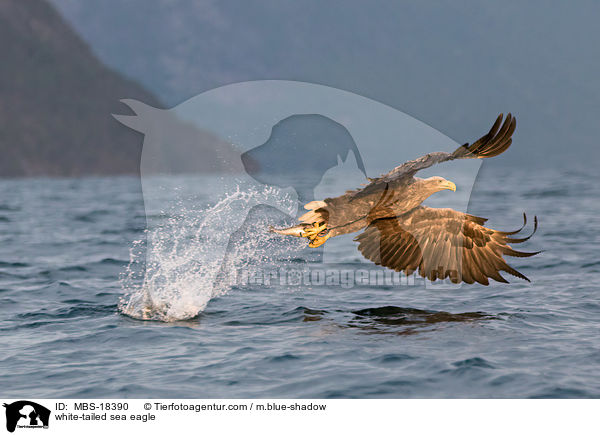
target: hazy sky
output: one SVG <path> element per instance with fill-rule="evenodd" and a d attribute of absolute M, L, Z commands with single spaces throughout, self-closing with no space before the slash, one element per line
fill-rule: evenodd
<path fill-rule="evenodd" d="M 73 0 L 51 0 L 106 63 L 143 83 L 169 107 L 217 86 L 247 80 L 274 79 L 300 80 L 332 86 L 367 96 L 410 114 L 462 143 L 484 134 L 499 112 L 514 112 L 519 123 L 511 150 L 494 164 L 511 163 L 538 164 L 574 164 L 578 159 L 587 164 L 599 161 L 600 113 L 600 59 L 598 55 L 600 3 L 582 0 L 575 3 L 538 1 L 467 2 L 447 1 L 370 2 L 358 1 L 232 1 L 144 0 L 88 2 Z"/>

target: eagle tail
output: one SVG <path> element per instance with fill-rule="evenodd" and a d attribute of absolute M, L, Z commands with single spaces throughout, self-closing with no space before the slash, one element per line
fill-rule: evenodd
<path fill-rule="evenodd" d="M 307 203 L 304 207 L 308 212 L 299 217 L 299 221 L 304 223 L 311 224 L 316 222 L 320 222 L 327 221 L 327 213 L 324 208 L 328 205 L 323 201 L 312 201 Z"/>

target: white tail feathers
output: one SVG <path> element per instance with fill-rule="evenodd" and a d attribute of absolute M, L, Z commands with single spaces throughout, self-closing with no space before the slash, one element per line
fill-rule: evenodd
<path fill-rule="evenodd" d="M 303 206 L 307 210 L 314 210 L 319 208 L 324 207 L 327 205 L 324 201 L 315 200 L 310 202 Z"/>
<path fill-rule="evenodd" d="M 315 222 L 320 222 L 325 220 L 324 213 L 315 210 L 326 207 L 328 205 L 323 201 L 311 201 L 303 207 L 309 211 L 298 218 L 300 222 L 307 223 L 311 224 Z"/>

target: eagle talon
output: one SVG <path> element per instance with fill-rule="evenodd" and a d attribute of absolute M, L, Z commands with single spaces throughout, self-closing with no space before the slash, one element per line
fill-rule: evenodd
<path fill-rule="evenodd" d="M 310 240 L 309 247 L 314 248 L 318 247 L 325 243 L 330 236 L 327 227 L 327 223 L 321 223 L 315 222 L 312 227 L 307 227 L 302 234 L 302 236 L 307 238 Z"/>
<path fill-rule="evenodd" d="M 326 234 L 326 235 L 322 237 L 318 237 L 314 239 L 312 239 L 308 246 L 311 248 L 316 248 L 322 245 L 326 242 L 329 237 L 329 234 Z"/>
<path fill-rule="evenodd" d="M 308 238 L 312 240 L 318 237 L 320 233 L 327 230 L 327 227 L 326 223 L 319 224 L 318 222 L 315 222 L 312 227 L 307 227 L 304 231 L 302 235 L 304 237 Z"/>

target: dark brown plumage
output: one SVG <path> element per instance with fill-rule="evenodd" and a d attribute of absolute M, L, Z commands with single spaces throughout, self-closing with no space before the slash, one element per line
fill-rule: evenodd
<path fill-rule="evenodd" d="M 500 282 L 507 282 L 498 272 L 503 271 L 529 281 L 527 277 L 509 266 L 501 256 L 527 257 L 537 254 L 517 251 L 511 248 L 507 243 L 521 243 L 530 237 L 518 239 L 508 237 L 515 232 L 500 232 L 484 227 L 486 219 L 449 209 L 437 209 L 420 206 L 400 216 L 374 219 L 364 232 L 354 239 L 359 242 L 358 249 L 367 259 L 396 271 L 403 271 L 408 275 L 418 271 L 421 276 L 432 280 L 449 278 L 454 284 L 463 281 L 470 284 L 477 282 L 488 286 L 490 278 Z M 534 233 L 537 227 L 536 217 Z"/>

